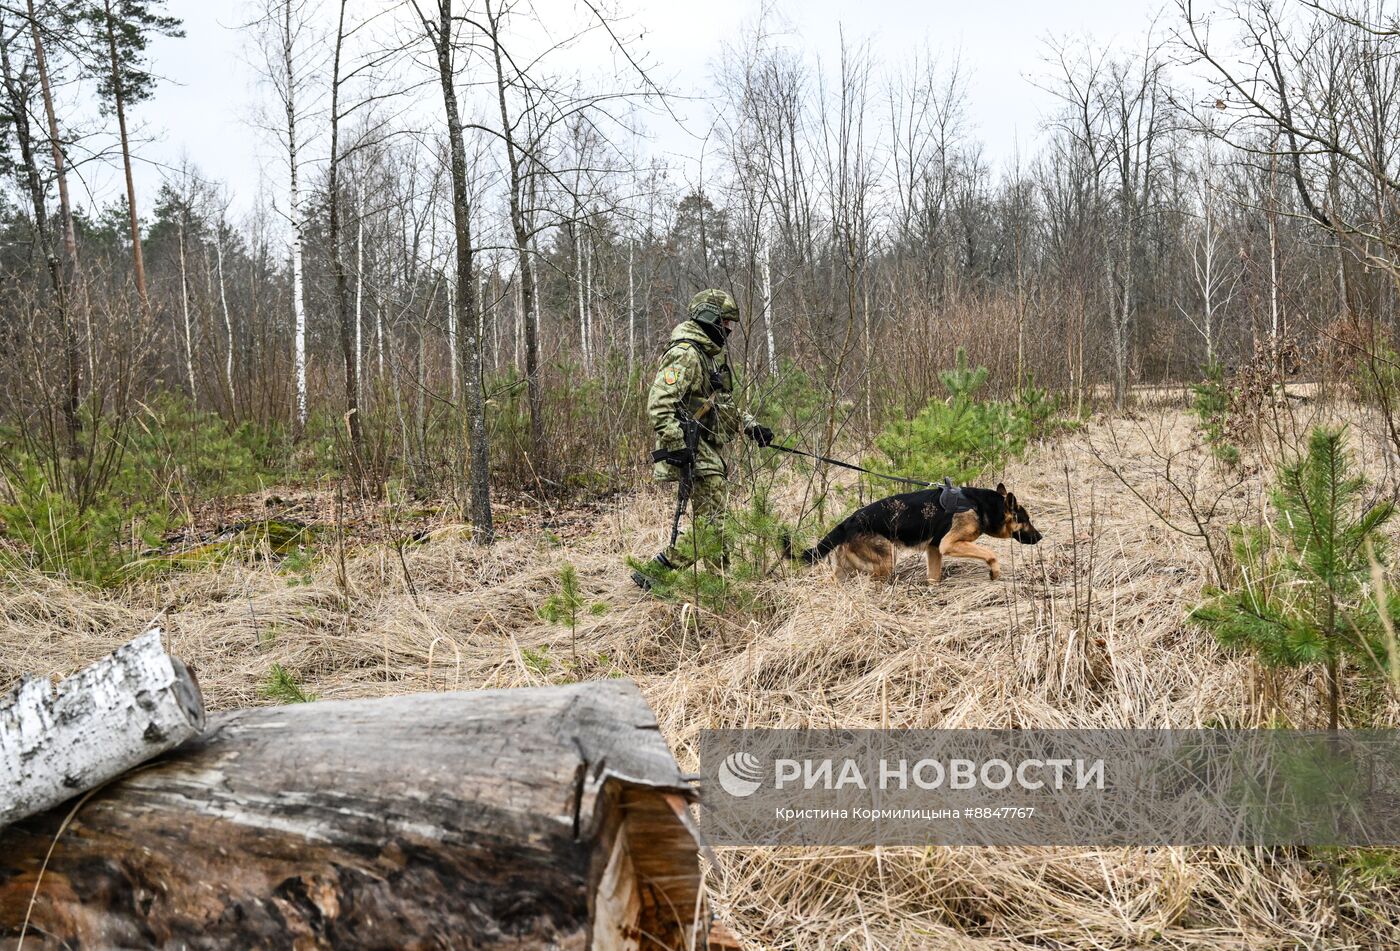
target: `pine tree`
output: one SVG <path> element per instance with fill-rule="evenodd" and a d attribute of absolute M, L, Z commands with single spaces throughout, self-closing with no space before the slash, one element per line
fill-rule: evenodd
<path fill-rule="evenodd" d="M 560 570 L 558 591 L 547 598 L 538 611 L 540 617 L 550 623 L 566 625 L 570 631 L 571 654 L 574 667 L 578 668 L 577 631 L 580 614 L 586 611 L 597 616 L 607 610 L 607 605 L 602 602 L 589 603 L 580 586 L 576 568 L 571 564 L 566 564 Z"/>
<path fill-rule="evenodd" d="M 893 419 L 874 441 L 884 458 L 869 459 L 866 466 L 904 477 L 936 481 L 947 475 L 959 484 L 970 483 L 983 474 L 998 470 L 1024 450 L 1033 430 L 1033 421 L 1022 405 L 982 398 L 989 375 L 989 368 L 971 365 L 965 349 L 958 348 L 955 366 L 937 374 L 948 395 L 943 399 L 934 398 L 910 419 Z M 882 489 L 884 484 L 874 483 L 871 491 Z M 1031 388 L 1033 395 L 1042 393 Z"/>
<path fill-rule="evenodd" d="M 1395 512 L 1390 502 L 1364 506 L 1365 478 L 1353 470 L 1345 446 L 1345 429 L 1316 428 L 1310 435 L 1306 456 L 1282 468 L 1270 498 L 1276 514 L 1270 529 L 1238 530 L 1233 538 L 1239 581 L 1229 589 L 1208 588 L 1206 601 L 1191 612 L 1191 620 L 1213 632 L 1226 647 L 1252 650 L 1267 666 L 1323 665 L 1328 686 L 1328 729 L 1337 729 L 1341 702 L 1340 664 L 1348 656 L 1368 669 L 1385 668 L 1387 660 L 1385 621 L 1400 615 L 1400 600 L 1371 589 L 1372 565 L 1385 566 L 1387 547 L 1381 530 Z"/>
<path fill-rule="evenodd" d="M 1199 428 L 1213 455 L 1227 466 L 1237 466 L 1240 461 L 1239 448 L 1230 441 L 1229 415 L 1232 398 L 1232 389 L 1225 377 L 1225 367 L 1218 361 L 1210 361 L 1204 368 L 1204 377 L 1202 381 L 1191 386 L 1192 398 L 1191 409 L 1199 421 Z"/>
<path fill-rule="evenodd" d="M 146 61 L 148 43 L 153 36 L 179 37 L 184 35 L 180 19 L 159 12 L 164 0 L 89 0 L 85 4 L 70 8 L 70 16 L 85 26 L 84 34 L 89 48 L 88 58 L 105 108 L 116 115 L 124 169 L 132 247 L 134 280 L 143 311 L 149 318 L 150 308 L 146 282 L 127 121 L 127 109 L 150 98 L 154 91 L 155 78 Z"/>

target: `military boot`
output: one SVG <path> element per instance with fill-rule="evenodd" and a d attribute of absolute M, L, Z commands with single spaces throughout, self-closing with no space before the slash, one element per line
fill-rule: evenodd
<path fill-rule="evenodd" d="M 654 577 L 648 575 L 641 570 L 633 570 L 631 577 L 635 584 L 645 591 L 650 591 L 654 583 Z M 659 553 L 647 564 L 647 568 L 654 566 L 658 569 L 673 570 L 674 566 L 666 557 L 664 553 Z"/>

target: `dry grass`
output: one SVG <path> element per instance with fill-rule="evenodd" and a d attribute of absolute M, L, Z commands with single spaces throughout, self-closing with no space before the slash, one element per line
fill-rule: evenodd
<path fill-rule="evenodd" d="M 1278 714 L 1316 723 L 1317 691 L 1307 675 L 1273 676 L 1267 693 L 1251 663 L 1227 655 L 1181 620 L 1211 571 L 1202 550 L 1159 523 L 1085 447 L 1092 443 L 1148 496 L 1182 514 L 1156 475 L 1150 445 L 1184 445 L 1190 433 L 1182 418 L 1168 413 L 1142 423 L 1115 423 L 1116 442 L 1103 423 L 1038 451 L 1005 473 L 1047 539 L 1035 550 L 993 541 L 1005 556 L 1003 581 L 991 584 L 978 563 L 953 562 L 942 587 L 924 587 L 922 559 L 906 561 L 892 585 L 832 582 L 829 569 L 787 573 L 763 583 L 753 618 L 725 620 L 643 597 L 629 584 L 621 556 L 658 549 L 669 502 L 658 490 L 625 499 L 561 547 L 541 532 L 520 533 L 483 552 L 448 530 L 404 553 L 414 595 L 393 549 L 373 548 L 348 558 L 348 591 L 341 590 L 333 557 L 310 570 L 307 584 L 263 564 L 229 565 L 106 596 L 28 574 L 0 579 L 0 685 L 23 670 L 67 672 L 126 641 L 159 614 L 174 652 L 194 664 L 212 709 L 267 702 L 259 692 L 273 663 L 282 663 L 323 699 L 438 689 L 512 686 L 620 674 L 637 679 L 683 765 L 694 766 L 698 730 L 718 726 L 975 727 L 1175 727 L 1254 722 Z M 709 876 L 714 903 L 753 948 L 1205 948 L 1378 947 L 1396 944 L 1394 891 L 1342 878 L 1334 891 L 1323 860 L 1279 850 L 888 848 L 881 850 L 726 850 Z M 569 670 L 570 633 L 535 614 L 565 561 L 576 565 L 585 594 L 610 608 L 579 622 L 580 669 Z M 1259 510 L 1258 477 L 1239 485 L 1228 502 L 1232 518 L 1246 519 Z M 1201 486 L 1220 477 L 1197 453 L 1191 459 Z M 1377 714 L 1388 724 L 1399 720 L 1391 703 Z"/>

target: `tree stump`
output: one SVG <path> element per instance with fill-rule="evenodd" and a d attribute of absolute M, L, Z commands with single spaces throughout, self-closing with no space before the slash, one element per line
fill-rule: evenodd
<path fill-rule="evenodd" d="M 205 736 L 95 792 L 64 830 L 67 805 L 0 830 L 0 946 L 12 946 L 32 905 L 25 948 L 366 948 L 621 949 L 705 947 L 696 834 L 686 807 L 695 792 L 681 776 L 647 705 L 631 681 L 614 680 L 561 687 L 433 694 L 243 710 L 213 717 Z"/>

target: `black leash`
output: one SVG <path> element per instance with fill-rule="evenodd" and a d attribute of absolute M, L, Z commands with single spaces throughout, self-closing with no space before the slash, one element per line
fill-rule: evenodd
<path fill-rule="evenodd" d="M 870 475 L 881 479 L 929 488 L 940 487 L 938 483 L 929 482 L 881 473 L 856 465 L 798 449 L 770 443 L 768 448 L 791 454 L 809 457 L 825 463 Z"/>

